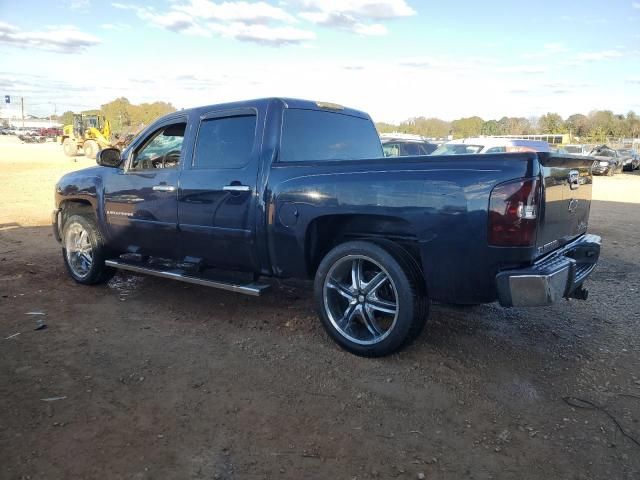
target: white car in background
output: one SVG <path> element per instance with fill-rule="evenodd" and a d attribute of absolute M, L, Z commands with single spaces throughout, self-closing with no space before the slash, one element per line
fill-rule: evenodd
<path fill-rule="evenodd" d="M 450 141 L 442 145 L 430 155 L 449 155 L 472 154 L 483 154 L 531 151 L 540 152 L 551 152 L 550 145 L 546 142 L 542 141 L 489 137 L 477 137 L 454 140 Z"/>

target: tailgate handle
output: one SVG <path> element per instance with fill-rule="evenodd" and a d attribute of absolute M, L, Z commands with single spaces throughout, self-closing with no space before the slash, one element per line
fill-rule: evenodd
<path fill-rule="evenodd" d="M 224 186 L 223 185 L 223 190 L 225 191 L 240 192 L 247 192 L 251 191 L 251 190 L 250 186 L 232 183 L 232 184 Z"/>
<path fill-rule="evenodd" d="M 156 185 L 152 187 L 153 192 L 154 191 L 165 192 L 174 192 L 176 189 L 176 187 L 171 185 L 161 184 L 160 185 Z"/>
<path fill-rule="evenodd" d="M 570 188 L 571 190 L 575 190 L 579 188 L 580 184 L 580 175 L 578 170 L 571 170 L 569 173 L 568 182 L 569 180 Z"/>

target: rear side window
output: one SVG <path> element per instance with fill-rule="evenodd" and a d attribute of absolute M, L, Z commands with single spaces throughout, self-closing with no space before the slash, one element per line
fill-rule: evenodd
<path fill-rule="evenodd" d="M 507 152 L 506 147 L 493 147 L 489 149 L 484 153 L 490 154 L 491 153 L 503 153 Z"/>
<path fill-rule="evenodd" d="M 283 121 L 280 156 L 280 161 L 284 162 L 307 161 L 353 160 L 379 158 L 383 156 L 382 148 L 379 137 L 372 122 L 368 119 L 337 113 L 313 110 L 295 109 L 285 109 Z"/>
<path fill-rule="evenodd" d="M 247 115 L 245 116 L 237 116 L 206 119 L 201 122 L 197 137 L 193 167 L 197 169 L 218 168 L 239 168 L 245 166 L 249 161 L 254 142 L 256 126 L 256 115 Z"/>

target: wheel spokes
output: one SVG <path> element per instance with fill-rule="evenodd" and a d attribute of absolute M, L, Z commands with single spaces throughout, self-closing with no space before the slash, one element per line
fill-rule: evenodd
<path fill-rule="evenodd" d="M 362 266 L 363 260 L 360 258 L 353 260 L 351 270 L 352 283 L 352 287 L 354 292 L 361 290 L 362 286 L 362 273 L 363 275 Z"/>
<path fill-rule="evenodd" d="M 364 255 L 348 255 L 337 261 L 327 273 L 323 290 L 325 311 L 334 327 L 339 333 L 351 341 L 363 345 L 372 345 L 383 341 L 394 328 L 398 315 L 398 300 L 396 286 L 389 274 L 380 263 Z"/>
<path fill-rule="evenodd" d="M 371 294 L 378 290 L 388 279 L 388 276 L 382 271 L 377 274 L 364 286 L 363 291 L 364 294 Z"/>
<path fill-rule="evenodd" d="M 361 310 L 361 317 L 366 328 L 371 334 L 374 339 L 383 335 L 384 334 L 384 330 L 380 328 L 374 315 L 369 306 L 365 305 Z"/>
<path fill-rule="evenodd" d="M 397 306 L 395 302 L 390 301 L 381 299 L 377 297 L 372 297 L 367 299 L 367 304 L 371 309 L 379 311 L 385 313 L 395 315 L 397 311 Z"/>
<path fill-rule="evenodd" d="M 350 301 L 354 298 L 352 291 L 346 286 L 342 284 L 334 279 L 329 279 L 331 280 L 327 283 L 327 287 L 334 290 L 338 293 L 345 298 Z"/>
<path fill-rule="evenodd" d="M 358 305 L 354 303 L 350 303 L 346 310 L 344 312 L 342 317 L 337 321 L 341 329 L 346 332 L 350 329 L 352 323 L 358 309 Z"/>

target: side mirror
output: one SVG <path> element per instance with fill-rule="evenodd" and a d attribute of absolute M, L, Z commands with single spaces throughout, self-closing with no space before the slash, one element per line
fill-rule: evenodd
<path fill-rule="evenodd" d="M 115 168 L 119 167 L 122 162 L 120 149 L 114 148 L 106 148 L 97 152 L 96 159 L 96 163 L 101 166 Z"/>

